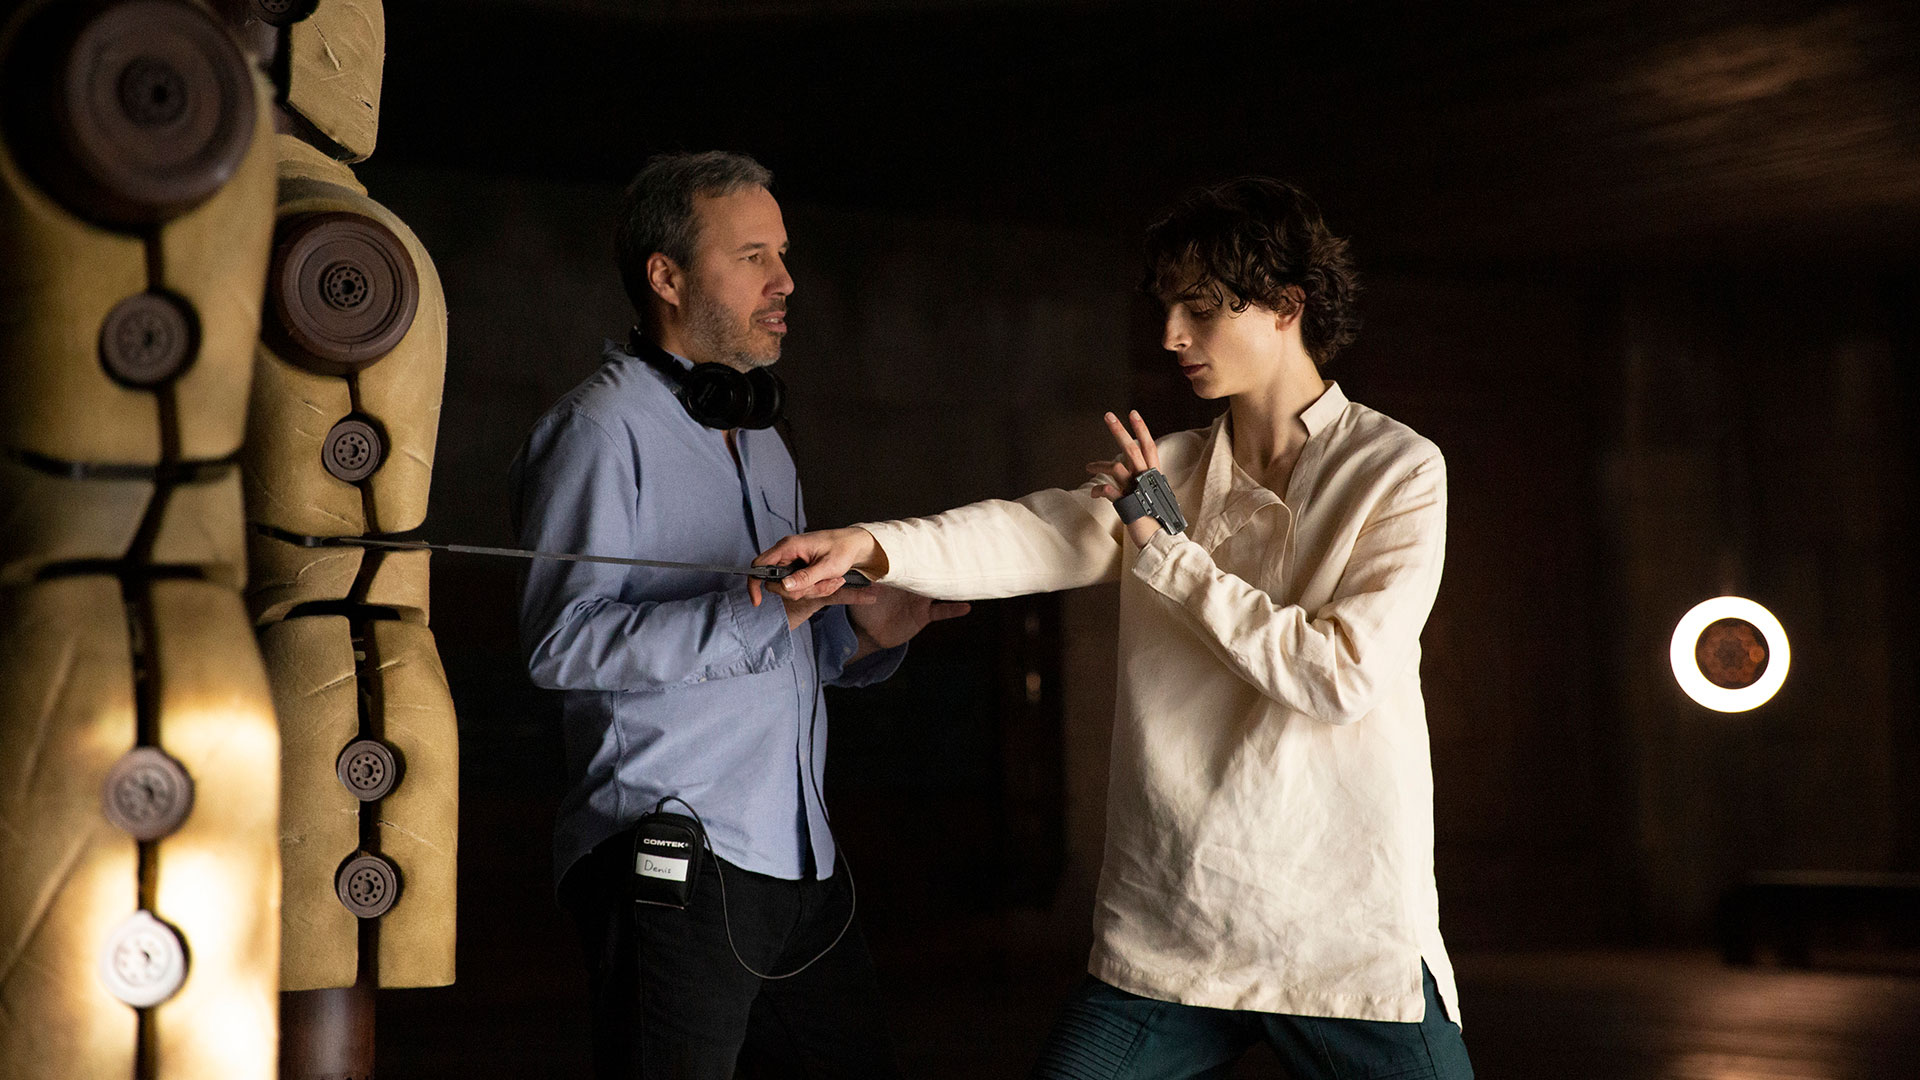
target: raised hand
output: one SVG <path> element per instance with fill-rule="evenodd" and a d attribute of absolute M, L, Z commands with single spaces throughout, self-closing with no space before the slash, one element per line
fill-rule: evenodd
<path fill-rule="evenodd" d="M 1105 414 L 1104 421 L 1120 448 L 1120 456 L 1117 460 L 1092 462 L 1086 466 L 1087 471 L 1104 481 L 1093 489 L 1095 494 L 1113 501 L 1122 498 L 1132 489 L 1134 478 L 1146 469 L 1159 467 L 1157 447 L 1145 422 L 1137 411 L 1130 411 L 1129 416 L 1132 427 L 1131 433 L 1112 411 Z M 1143 517 L 1127 525 L 1128 533 L 1137 546 L 1143 546 L 1162 530 L 1159 523 L 1150 517 Z"/>

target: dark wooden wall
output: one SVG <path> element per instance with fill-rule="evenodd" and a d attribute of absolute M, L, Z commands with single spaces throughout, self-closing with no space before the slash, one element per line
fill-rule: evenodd
<path fill-rule="evenodd" d="M 1331 372 L 1353 396 L 1415 426 L 1447 451 L 1453 492 L 1448 575 L 1426 637 L 1444 928 L 1463 947 L 1702 939 L 1718 893 L 1750 870 L 1920 868 L 1920 728 L 1910 654 L 1915 492 L 1920 87 L 1911 12 L 1896 3 L 1457 5 L 1420 14 L 1381 5 L 1018 5 L 769 5 L 636 18 L 584 2 L 394 5 L 382 148 L 361 175 L 428 243 L 449 289 L 452 349 L 429 536 L 491 543 L 505 538 L 505 466 L 533 417 L 587 372 L 629 319 L 608 255 L 608 214 L 619 183 L 655 148 L 734 146 L 772 164 L 795 243 L 794 330 L 785 361 L 815 523 L 909 514 L 1079 479 L 1080 463 L 1105 452 L 1098 412 L 1133 405 L 1167 429 L 1209 419 L 1159 353 L 1153 312 L 1132 292 L 1140 228 L 1189 182 L 1244 171 L 1279 171 L 1314 189 L 1370 274 L 1362 338 Z M 1098 856 L 1113 671 L 1111 592 L 1093 589 L 1048 608 L 996 610 L 929 634 L 896 688 L 841 700 L 833 784 L 893 926 L 973 902 L 911 845 L 922 821 L 959 852 L 992 854 L 1015 833 L 1008 797 L 1056 807 L 1065 860 L 1056 903 L 1082 912 Z M 512 566 L 443 557 L 436 565 L 436 628 L 465 721 L 464 918 L 480 933 L 522 932 L 540 893 L 559 761 L 547 705 L 526 689 L 513 661 Z M 1687 606 L 1729 589 L 1767 602 L 1794 636 L 1793 676 L 1776 702 L 1743 717 L 1713 715 L 1682 700 L 1666 668 L 1666 636 Z M 993 678 L 1029 663 L 1058 672 L 1057 731 L 1039 740 Z M 1009 781 L 1029 745 L 1060 755 L 1055 786 Z M 1045 657 L 1017 652 L 1031 613 L 1044 624 Z"/>

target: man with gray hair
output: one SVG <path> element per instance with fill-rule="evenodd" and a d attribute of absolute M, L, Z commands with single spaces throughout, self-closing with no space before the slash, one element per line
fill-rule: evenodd
<path fill-rule="evenodd" d="M 555 855 L 561 899 L 578 921 L 592 984 L 595 1074 L 603 1078 L 727 1078 L 735 1075 L 894 1076 L 898 1073 L 881 1018 L 873 965 L 857 922 L 852 881 L 836 848 L 820 789 L 827 737 L 822 685 L 862 686 L 886 678 L 899 665 L 907 641 L 930 621 L 967 610 L 889 589 L 846 590 L 829 599 L 754 605 L 744 578 L 717 572 L 539 560 L 527 568 L 520 614 L 522 646 L 533 682 L 562 692 L 565 751 L 571 786 L 558 814 Z M 524 548 L 744 567 L 774 539 L 806 529 L 797 474 L 787 446 L 774 432 L 785 390 L 770 368 L 780 357 L 794 283 L 786 268 L 787 236 L 768 170 L 744 155 L 713 152 L 654 157 L 624 193 L 614 254 L 639 322 L 625 343 L 606 342 L 601 367 L 542 416 L 513 466 L 515 532 Z"/>

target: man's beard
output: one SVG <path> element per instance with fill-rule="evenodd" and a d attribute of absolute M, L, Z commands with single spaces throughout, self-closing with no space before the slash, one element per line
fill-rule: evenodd
<path fill-rule="evenodd" d="M 704 290 L 695 287 L 688 289 L 688 333 L 695 348 L 713 361 L 740 368 L 769 366 L 780 358 L 781 338 L 771 334 L 763 336 L 756 333 L 753 324 L 742 325 L 735 313 L 716 302 Z"/>

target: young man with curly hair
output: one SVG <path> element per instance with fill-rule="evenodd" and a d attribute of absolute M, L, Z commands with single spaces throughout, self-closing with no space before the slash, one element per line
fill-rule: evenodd
<path fill-rule="evenodd" d="M 1065 1006 L 1036 1068 L 1037 1077 L 1105 1080 L 1220 1076 L 1255 1041 L 1269 1044 L 1294 1078 L 1472 1077 L 1458 1025 L 1452 968 L 1440 935 L 1433 863 L 1432 775 L 1419 673 L 1419 637 L 1440 581 L 1445 531 L 1445 467 L 1438 448 L 1406 426 L 1349 399 L 1319 369 L 1356 335 L 1355 278 L 1347 249 L 1300 190 L 1273 180 L 1246 177 L 1193 193 L 1147 233 L 1147 289 L 1165 305 L 1164 345 L 1200 397 L 1229 403 L 1212 427 L 1154 439 L 1140 414 L 1104 416 L 1121 456 L 1087 466 L 1095 478 L 1082 488 L 972 504 L 933 517 L 791 536 L 761 558 L 813 564 L 780 587 L 790 598 L 830 594 L 850 567 L 913 592 L 949 599 L 997 597 L 1120 581 L 1119 677 L 1104 859 L 1096 899 L 1090 975 Z"/>

